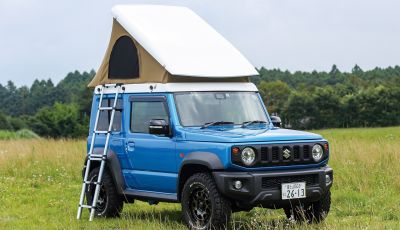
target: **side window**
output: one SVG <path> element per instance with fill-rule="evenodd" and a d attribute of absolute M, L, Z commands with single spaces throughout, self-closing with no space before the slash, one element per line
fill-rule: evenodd
<path fill-rule="evenodd" d="M 114 123 L 113 121 L 112 131 L 117 132 L 121 131 L 122 121 L 122 100 L 118 99 L 114 117 Z M 110 111 L 100 111 L 99 119 L 97 128 L 101 131 L 105 131 L 108 130 L 110 120 L 112 111 L 108 110 Z M 103 99 L 102 103 L 102 107 L 109 107 L 113 106 L 114 100 L 115 99 Z"/>
<path fill-rule="evenodd" d="M 165 103 L 162 101 L 133 101 L 131 108 L 131 126 L 130 128 L 133 133 L 149 133 L 149 124 L 150 120 L 155 119 L 163 119 L 169 122 L 168 113 Z"/>

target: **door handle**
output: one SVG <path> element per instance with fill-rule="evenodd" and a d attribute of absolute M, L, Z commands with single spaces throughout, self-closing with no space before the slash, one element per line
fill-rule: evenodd
<path fill-rule="evenodd" d="M 129 152 L 127 151 L 131 152 L 135 150 L 135 142 L 131 141 L 128 140 L 127 144 L 126 145 L 126 151 Z"/>

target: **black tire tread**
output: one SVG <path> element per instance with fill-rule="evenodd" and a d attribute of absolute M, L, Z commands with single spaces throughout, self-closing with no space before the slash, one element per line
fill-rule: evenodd
<path fill-rule="evenodd" d="M 211 225 L 206 228 L 209 229 L 226 229 L 228 225 L 230 220 L 231 210 L 231 205 L 229 201 L 220 194 L 213 178 L 209 173 L 196 173 L 189 178 L 186 182 L 183 188 L 182 193 L 182 209 L 185 221 L 191 229 L 196 229 L 189 225 L 189 221 L 187 219 L 186 211 L 184 207 L 184 203 L 187 199 L 185 191 L 188 191 L 191 183 L 196 182 L 201 182 L 206 186 L 209 191 L 209 197 L 214 198 L 213 202 L 214 206 L 214 210 L 213 214 L 211 218 Z"/>
<path fill-rule="evenodd" d="M 105 218 L 114 217 L 119 217 L 121 212 L 122 212 L 123 206 L 123 201 L 118 193 L 116 189 L 112 178 L 110 174 L 107 169 L 103 171 L 103 175 L 102 182 L 107 192 L 108 198 L 108 204 L 106 209 L 105 212 L 101 213 L 95 212 L 95 216 L 100 217 L 107 217 Z M 99 174 L 99 168 L 97 167 L 90 171 L 89 176 L 90 179 L 94 176 Z M 91 205 L 91 199 L 92 201 L 91 195 L 87 192 L 87 197 L 90 202 L 88 202 L 88 205 Z"/>

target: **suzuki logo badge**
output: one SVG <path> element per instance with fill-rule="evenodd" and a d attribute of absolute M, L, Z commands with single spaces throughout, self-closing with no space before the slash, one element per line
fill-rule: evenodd
<path fill-rule="evenodd" d="M 289 159 L 291 155 L 290 153 L 292 152 L 287 148 L 286 147 L 283 151 L 283 156 L 285 159 Z"/>

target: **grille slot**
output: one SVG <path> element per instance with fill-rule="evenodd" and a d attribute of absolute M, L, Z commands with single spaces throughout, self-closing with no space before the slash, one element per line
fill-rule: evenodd
<path fill-rule="evenodd" d="M 303 148 L 303 155 L 304 159 L 309 159 L 310 157 L 310 146 L 308 145 L 304 145 Z"/>
<path fill-rule="evenodd" d="M 261 147 L 261 161 L 268 161 L 268 147 Z"/>
<path fill-rule="evenodd" d="M 309 186 L 318 185 L 319 181 L 318 174 L 311 174 L 309 175 L 290 176 L 284 177 L 263 177 L 262 180 L 262 188 L 265 189 L 281 189 L 281 184 L 284 183 L 302 182 L 306 182 L 306 186 Z"/>
<path fill-rule="evenodd" d="M 294 160 L 300 160 L 300 147 L 299 146 L 295 146 L 293 147 L 294 155 Z"/>
<path fill-rule="evenodd" d="M 278 161 L 279 159 L 279 147 L 272 147 L 272 161 Z"/>

